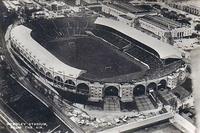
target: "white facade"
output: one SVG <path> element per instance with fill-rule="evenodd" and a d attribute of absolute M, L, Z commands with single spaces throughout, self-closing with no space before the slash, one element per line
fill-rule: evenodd
<path fill-rule="evenodd" d="M 103 5 L 102 6 L 102 12 L 109 14 L 116 17 L 120 20 L 122 20 L 122 22 L 129 23 L 129 24 L 135 20 L 136 18 L 141 17 L 148 14 L 152 15 L 156 15 L 157 13 L 152 12 L 148 13 L 132 13 L 127 11 L 120 8 L 117 8 L 112 5 L 108 5 L 110 4 L 106 5 L 105 4 Z M 125 19 L 119 16 L 120 15 L 125 15 L 133 20 L 130 21 L 129 19 Z"/>
<path fill-rule="evenodd" d="M 106 5 L 102 5 L 102 12 L 105 12 L 106 13 L 114 16 L 117 17 L 120 15 L 124 14 L 125 15 L 128 13 L 126 12 L 122 12 L 124 11 L 118 10 L 116 9 Z"/>
<path fill-rule="evenodd" d="M 165 38 L 165 34 L 167 33 L 171 33 L 171 36 L 174 38 L 181 38 L 189 36 L 191 36 L 193 32 L 193 29 L 192 28 L 188 26 L 180 27 L 181 28 L 167 29 L 163 28 L 155 24 L 149 22 L 141 18 L 140 20 L 139 18 L 140 27 L 149 31 L 162 38 Z"/>
<path fill-rule="evenodd" d="M 178 82 L 178 73 L 174 73 L 170 75 L 167 77 L 167 87 L 171 88 L 172 89 L 173 89 L 177 86 Z"/>
<path fill-rule="evenodd" d="M 188 12 L 192 14 L 197 15 L 199 16 L 200 14 L 200 2 L 198 1 L 193 1 L 195 2 L 190 1 L 190 3 L 185 2 L 187 3 L 176 2 L 175 4 L 175 2 L 171 3 L 168 3 L 168 5 L 174 8 L 175 8 Z"/>
<path fill-rule="evenodd" d="M 165 30 L 160 28 L 155 25 L 153 25 L 147 22 L 142 20 L 143 19 L 139 19 L 140 27 L 149 31 L 161 37 L 164 36 L 165 32 L 168 32 Z"/>
<path fill-rule="evenodd" d="M 172 37 L 175 38 L 180 38 L 190 36 L 192 35 L 193 31 L 191 27 L 180 27 L 182 28 L 177 28 L 170 31 L 172 33 Z"/>

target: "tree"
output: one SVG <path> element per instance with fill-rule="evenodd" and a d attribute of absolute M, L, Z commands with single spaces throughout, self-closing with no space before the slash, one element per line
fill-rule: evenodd
<path fill-rule="evenodd" d="M 195 30 L 200 31 L 200 24 L 198 24 L 195 26 Z"/>

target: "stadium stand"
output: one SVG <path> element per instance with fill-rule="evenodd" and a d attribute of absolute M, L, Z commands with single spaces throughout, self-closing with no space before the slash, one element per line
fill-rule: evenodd
<path fill-rule="evenodd" d="M 131 44 L 131 42 L 116 34 L 105 30 L 95 29 L 93 29 L 93 33 L 98 36 L 109 42 L 114 46 L 119 49 L 121 50 L 125 48 L 126 46 Z"/>
<path fill-rule="evenodd" d="M 39 39 L 44 39 L 42 40 L 38 40 L 44 42 L 51 40 L 63 38 L 67 38 L 71 36 L 77 35 L 84 34 L 87 29 L 91 27 L 91 24 L 89 27 L 89 23 L 91 22 L 87 21 L 92 19 L 90 19 L 77 17 L 73 18 L 75 17 L 71 18 L 66 18 L 48 19 L 49 20 L 45 19 L 34 20 L 29 23 L 31 24 L 28 24 L 28 27 L 32 27 L 34 32 L 33 31 L 32 36 L 36 36 L 34 33 L 37 33 L 37 36 L 40 36 L 42 37 L 36 37 Z"/>
<path fill-rule="evenodd" d="M 158 55 L 149 48 L 145 47 L 147 46 L 142 45 L 134 40 L 118 32 L 108 28 L 104 28 L 97 26 L 100 28 L 97 30 L 93 30 L 93 33 L 98 36 L 111 43 L 115 47 L 121 50 L 122 50 L 129 55 L 135 58 L 136 58 L 146 64 L 148 64 L 151 69 L 154 69 L 162 67 L 162 62 L 158 57 Z"/>
<path fill-rule="evenodd" d="M 95 18 L 75 17 L 65 17 L 67 18 L 45 19 L 34 20 L 29 23 L 28 27 L 30 27 L 34 30 L 31 34 L 34 39 L 42 45 L 47 48 L 51 44 L 56 44 L 63 41 L 67 41 L 72 44 L 77 43 L 74 39 L 81 36 L 85 37 L 92 36 L 86 31 L 91 31 L 94 35 L 100 38 L 104 41 L 106 45 L 109 44 L 115 49 L 119 50 L 127 55 L 131 58 L 136 59 L 142 63 L 148 65 L 150 69 L 147 72 L 148 78 L 150 79 L 156 76 L 159 76 L 161 71 L 164 73 L 168 73 L 164 67 L 167 66 L 166 69 L 171 64 L 175 64 L 181 60 L 177 59 L 169 59 L 161 60 L 159 54 L 153 49 L 116 30 L 103 25 L 94 24 Z M 92 72 L 92 73 L 83 74 L 83 77 L 87 79 L 90 77 L 95 80 L 95 75 L 102 75 L 103 70 L 105 72 L 103 74 L 106 78 L 112 75 L 118 76 L 115 74 L 113 74 L 116 64 L 108 72 L 107 66 L 112 66 L 112 64 L 108 64 L 104 66 L 97 61 L 95 64 L 99 64 L 99 74 L 95 73 L 98 71 L 93 71 L 93 69 L 90 69 L 90 66 L 84 66 L 85 70 Z M 132 67 L 120 67 L 126 69 L 118 71 L 119 74 L 127 74 L 127 70 Z M 76 64 L 75 67 L 81 66 L 81 64 Z M 55 41 L 57 43 L 51 43 Z M 68 62 L 69 66 L 71 64 Z M 94 39 L 90 40 L 91 41 Z"/>

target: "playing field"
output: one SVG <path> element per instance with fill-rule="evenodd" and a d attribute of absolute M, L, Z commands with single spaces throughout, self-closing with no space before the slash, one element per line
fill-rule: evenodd
<path fill-rule="evenodd" d="M 59 59 L 63 62 L 69 65 L 79 69 L 86 70 L 88 74 L 92 77 L 99 78 L 97 79 L 113 77 L 121 75 L 133 73 L 142 71 L 144 66 L 144 65 L 126 55 L 122 55 L 116 50 L 110 46 L 105 42 L 101 40 L 99 40 L 94 37 L 89 36 L 87 37 L 77 37 L 76 39 L 66 40 L 59 40 L 42 44 L 43 46 L 44 47 Z"/>

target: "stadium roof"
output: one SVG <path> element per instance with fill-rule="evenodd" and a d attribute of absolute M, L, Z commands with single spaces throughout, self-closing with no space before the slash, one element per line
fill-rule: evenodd
<path fill-rule="evenodd" d="M 31 57 L 35 57 L 35 61 L 36 59 L 39 63 L 44 65 L 51 70 L 58 73 L 63 74 L 70 77 L 75 78 L 76 78 L 85 71 L 80 69 L 74 68 L 65 64 L 58 59 L 47 50 L 34 40 L 31 36 L 31 32 L 32 30 L 22 25 L 15 27 L 11 32 L 11 37 L 13 37 L 13 39 L 17 40 L 18 44 L 19 45 L 29 53 L 31 54 Z"/>
<path fill-rule="evenodd" d="M 174 58 L 182 58 L 182 55 L 180 51 L 174 47 L 169 44 L 163 42 L 144 33 L 123 23 L 122 22 L 110 19 L 104 18 L 99 17 L 95 22 L 95 24 L 103 25 L 114 29 L 138 41 L 155 50 L 159 55 L 161 59 Z"/>

